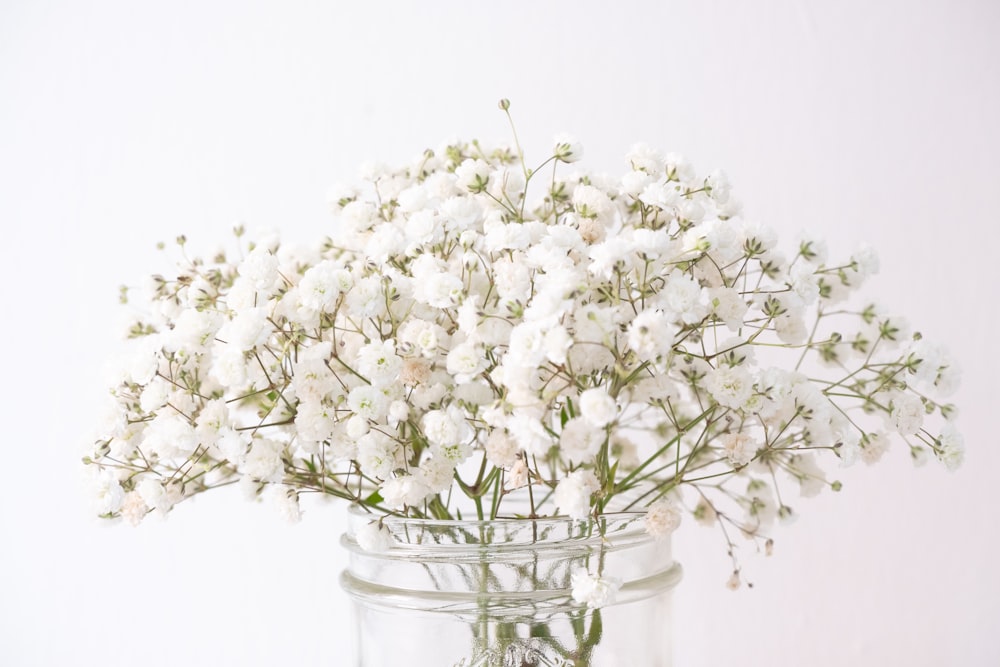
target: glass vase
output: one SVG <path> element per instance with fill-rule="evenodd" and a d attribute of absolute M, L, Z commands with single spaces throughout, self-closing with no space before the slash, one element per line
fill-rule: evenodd
<path fill-rule="evenodd" d="M 365 667 L 521 667 L 525 666 L 662 667 L 671 665 L 671 590 L 681 578 L 681 568 L 671 557 L 669 539 L 654 539 L 645 532 L 642 513 L 608 514 L 595 521 L 577 521 L 564 518 L 455 521 L 384 518 L 383 523 L 393 538 L 391 548 L 368 552 L 359 546 L 355 533 L 378 517 L 352 507 L 348 531 L 341 540 L 349 552 L 349 563 L 340 580 L 353 602 L 355 658 L 347 664 Z M 595 610 L 573 600 L 571 580 L 578 568 L 622 584 L 611 603 Z"/>

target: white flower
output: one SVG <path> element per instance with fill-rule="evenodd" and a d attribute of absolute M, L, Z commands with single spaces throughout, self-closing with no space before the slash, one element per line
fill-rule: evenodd
<path fill-rule="evenodd" d="M 246 453 L 251 439 L 249 435 L 242 435 L 241 433 L 230 428 L 220 430 L 218 439 L 215 444 L 224 458 L 229 461 L 235 464 L 241 463 Z"/>
<path fill-rule="evenodd" d="M 491 170 L 490 165 L 483 160 L 475 159 L 466 159 L 455 169 L 455 175 L 459 186 L 468 191 L 474 193 L 483 192 L 486 188 Z"/>
<path fill-rule="evenodd" d="M 223 323 L 222 317 L 217 312 L 209 310 L 199 310 L 191 308 L 183 311 L 174 323 L 174 328 L 164 337 L 164 349 L 175 352 L 184 349 L 197 353 L 204 351 Z"/>
<path fill-rule="evenodd" d="M 680 525 L 682 518 L 682 514 L 676 503 L 664 497 L 648 507 L 645 519 L 645 531 L 655 538 L 661 539 L 673 533 Z"/>
<path fill-rule="evenodd" d="M 744 433 L 726 433 L 721 435 L 718 439 L 730 463 L 735 467 L 741 467 L 750 463 L 753 459 L 758 449 L 756 441 L 750 436 Z"/>
<path fill-rule="evenodd" d="M 458 326 L 458 333 L 463 334 L 471 339 L 475 339 L 478 324 L 480 323 L 480 314 L 475 303 L 471 300 L 467 300 L 457 308 L 457 312 L 454 319 Z"/>
<path fill-rule="evenodd" d="M 506 299 L 523 303 L 527 302 L 531 288 L 532 272 L 525 262 L 522 253 L 515 253 L 522 256 L 516 258 L 502 257 L 493 263 L 493 268 L 496 290 L 499 295 Z"/>
<path fill-rule="evenodd" d="M 436 353 L 438 347 L 442 344 L 445 333 L 439 326 L 432 322 L 421 319 L 411 318 L 404 324 L 399 333 L 399 340 L 416 347 L 424 357 L 433 357 Z"/>
<path fill-rule="evenodd" d="M 319 442 L 329 439 L 337 426 L 336 412 L 334 408 L 318 400 L 303 400 L 297 406 L 294 421 L 296 429 L 302 439 L 315 442 Z"/>
<path fill-rule="evenodd" d="M 132 343 L 126 355 L 125 364 L 126 369 L 125 374 L 128 381 L 135 384 L 144 385 L 151 381 L 157 371 L 162 352 L 162 346 L 160 337 L 156 335 L 147 335 Z"/>
<path fill-rule="evenodd" d="M 788 470 L 798 481 L 800 485 L 800 492 L 803 497 L 812 497 L 819 494 L 827 485 L 824 472 L 819 466 L 814 456 L 806 453 L 793 455 L 788 462 Z"/>
<path fill-rule="evenodd" d="M 376 316 L 384 311 L 383 285 L 380 278 L 373 276 L 356 279 L 346 298 L 346 305 L 348 309 L 354 316 L 363 318 Z"/>
<path fill-rule="evenodd" d="M 514 327 L 510 332 L 508 348 L 504 363 L 509 363 L 522 368 L 537 368 L 546 357 L 545 336 L 545 329 L 541 322 L 522 322 Z"/>
<path fill-rule="evenodd" d="M 132 491 L 125 494 L 120 509 L 121 516 L 133 526 L 137 526 L 148 513 L 149 509 L 145 504 L 140 495 L 136 491 Z"/>
<path fill-rule="evenodd" d="M 514 167 L 501 167 L 491 173 L 488 190 L 490 195 L 497 200 L 518 201 L 523 195 L 526 182 L 522 169 Z"/>
<path fill-rule="evenodd" d="M 572 200 L 576 211 L 582 218 L 595 218 L 603 220 L 610 214 L 613 205 L 608 195 L 598 188 L 587 185 L 579 185 L 573 191 Z"/>
<path fill-rule="evenodd" d="M 808 337 L 808 330 L 803 320 L 799 317 L 786 314 L 777 316 L 774 322 L 776 332 L 780 340 L 784 343 L 791 346 L 796 346 L 804 344 Z"/>
<path fill-rule="evenodd" d="M 936 444 L 935 451 L 935 455 L 945 466 L 950 471 L 955 471 L 960 467 L 964 460 L 965 448 L 964 439 L 951 422 L 945 424 Z"/>
<path fill-rule="evenodd" d="M 891 400 L 888 418 L 890 427 L 903 436 L 916 434 L 922 425 L 925 412 L 924 405 L 919 397 L 906 393 L 896 393 Z"/>
<path fill-rule="evenodd" d="M 358 451 L 357 460 L 363 471 L 368 476 L 380 479 L 388 479 L 399 462 L 397 456 L 398 445 L 385 435 L 377 431 L 371 431 L 358 439 L 357 443 Z"/>
<path fill-rule="evenodd" d="M 600 488 L 599 482 L 592 470 L 577 470 L 567 474 L 557 485 L 554 494 L 554 501 L 558 511 L 562 514 L 566 515 L 573 519 L 585 519 L 590 513 L 590 502 L 592 494 Z"/>
<path fill-rule="evenodd" d="M 861 454 L 861 435 L 852 427 L 842 429 L 839 438 L 840 442 L 835 451 L 841 460 L 841 467 L 846 468 L 855 464 Z"/>
<path fill-rule="evenodd" d="M 454 375 L 456 383 L 464 383 L 468 382 L 486 368 L 486 358 L 485 351 L 478 345 L 471 341 L 466 341 L 453 347 L 447 356 L 447 373 Z"/>
<path fill-rule="evenodd" d="M 257 438 L 252 441 L 250 449 L 244 458 L 242 468 L 244 473 L 251 479 L 268 482 L 279 482 L 284 469 L 281 457 L 284 447 L 283 443 L 275 440 L 264 438 Z"/>
<path fill-rule="evenodd" d="M 641 379 L 631 387 L 631 402 L 638 403 L 653 403 L 664 402 L 677 399 L 679 395 L 677 384 L 674 380 L 667 376 L 658 374 L 651 377 Z"/>
<path fill-rule="evenodd" d="M 347 420 L 345 427 L 346 435 L 350 438 L 356 440 L 369 433 L 371 429 L 368 419 L 360 415 L 354 415 Z"/>
<path fill-rule="evenodd" d="M 136 491 L 144 504 L 148 509 L 158 511 L 162 514 L 166 514 L 171 509 L 172 505 L 170 498 L 163 484 L 158 480 L 147 476 L 136 485 Z"/>
<path fill-rule="evenodd" d="M 443 448 L 435 448 L 433 455 L 423 461 L 413 475 L 422 488 L 423 496 L 410 503 L 420 502 L 426 495 L 445 493 L 453 482 L 457 464 L 464 460 L 463 452 L 470 453 L 471 449 L 466 444 L 453 447 Z"/>
<path fill-rule="evenodd" d="M 708 372 L 703 381 L 703 385 L 715 401 L 723 406 L 738 410 L 743 408 L 753 393 L 753 379 L 748 371 L 741 366 L 732 367 L 724 366 Z"/>
<path fill-rule="evenodd" d="M 143 390 L 140 399 L 140 407 L 144 412 L 151 413 L 166 405 L 169 399 L 173 386 L 169 384 L 162 377 L 155 377 Z"/>
<path fill-rule="evenodd" d="M 575 567 L 572 573 L 571 578 L 573 600 L 580 604 L 586 604 L 587 608 L 595 609 L 607 606 L 613 603 L 622 583 L 619 579 L 592 575 L 584 567 Z"/>
<path fill-rule="evenodd" d="M 674 185 L 661 181 L 649 181 L 638 196 L 639 200 L 648 206 L 657 207 L 664 210 L 670 211 L 678 205 L 680 200 L 680 194 Z"/>
<path fill-rule="evenodd" d="M 716 287 L 708 290 L 708 297 L 710 306 L 713 313 L 726 324 L 731 331 L 736 331 L 743 326 L 743 319 L 748 310 L 747 303 L 736 289 L 728 287 Z"/>
<path fill-rule="evenodd" d="M 392 383 L 397 379 L 402 368 L 403 360 L 395 352 L 395 340 L 389 339 L 384 341 L 370 343 L 362 347 L 358 352 L 356 362 L 358 372 L 365 377 L 375 386 L 382 387 Z"/>
<path fill-rule="evenodd" d="M 744 239 L 745 248 L 749 251 L 757 255 L 764 254 L 774 249 L 778 241 L 777 235 L 773 229 L 769 227 L 756 222 L 743 222 L 742 235 Z M 721 201 L 717 198 L 717 186 L 711 186 L 713 189 L 712 197 L 717 201 Z M 710 185 L 711 177 L 706 180 L 706 185 Z M 728 191 L 725 196 L 728 200 Z M 726 186 L 728 189 L 728 182 Z"/>
<path fill-rule="evenodd" d="M 429 199 L 427 190 L 421 185 L 414 185 L 401 191 L 397 198 L 397 202 L 401 211 L 408 213 L 418 213 L 431 212 L 427 210 Z"/>
<path fill-rule="evenodd" d="M 769 484 L 758 479 L 752 479 L 748 484 L 746 494 L 743 500 L 747 515 L 746 521 L 749 528 L 772 526 L 779 514 L 779 507 L 775 501 L 773 492 Z"/>
<path fill-rule="evenodd" d="M 962 374 L 960 367 L 953 361 L 949 361 L 949 365 L 940 367 L 937 377 L 933 383 L 939 395 L 944 397 L 952 395 L 957 389 L 960 383 Z"/>
<path fill-rule="evenodd" d="M 665 160 L 665 169 L 669 178 L 683 182 L 690 182 L 694 177 L 694 168 L 686 159 L 682 154 L 671 152 L 666 155 Z"/>
<path fill-rule="evenodd" d="M 125 497 L 124 491 L 120 484 L 110 470 L 100 470 L 94 477 L 94 489 L 93 500 L 95 513 L 101 515 L 110 514 L 118 511 L 121 507 Z"/>
<path fill-rule="evenodd" d="M 812 304 L 818 299 L 820 290 L 819 287 L 819 277 L 815 272 L 815 268 L 807 263 L 791 267 L 789 274 L 789 285 L 794 293 L 798 295 L 805 304 Z"/>
<path fill-rule="evenodd" d="M 646 359 L 655 359 L 670 352 L 675 339 L 675 329 L 669 316 L 661 310 L 655 309 L 648 309 L 639 313 L 633 320 L 629 326 L 628 333 L 628 344 L 637 354 Z"/>
<path fill-rule="evenodd" d="M 567 421 L 561 432 L 559 440 L 559 450 L 563 457 L 573 465 L 592 462 L 606 441 L 606 436 L 604 430 L 595 426 L 582 417 L 576 417 Z"/>
<path fill-rule="evenodd" d="M 232 426 L 233 422 L 228 404 L 223 399 L 216 399 L 205 402 L 195 422 L 197 435 L 202 445 L 212 445 L 216 443 L 222 430 Z"/>
<path fill-rule="evenodd" d="M 468 196 L 452 197 L 443 202 L 439 209 L 440 215 L 451 228 L 458 230 L 465 230 L 475 225 L 482 215 L 482 207 L 476 199 Z"/>
<path fill-rule="evenodd" d="M 579 397 L 579 407 L 583 418 L 592 426 L 601 429 L 611 423 L 617 418 L 618 410 L 616 402 L 602 387 L 585 390 Z"/>
<path fill-rule="evenodd" d="M 436 308 L 446 308 L 454 306 L 461 302 L 464 286 L 460 278 L 450 273 L 444 272 L 435 272 L 417 282 L 414 287 L 414 298 L 418 301 Z"/>
<path fill-rule="evenodd" d="M 861 439 L 861 458 L 867 465 L 871 465 L 879 461 L 890 447 L 891 441 L 889 437 L 882 433 L 872 433 Z"/>
<path fill-rule="evenodd" d="M 607 279 L 611 278 L 615 270 L 623 268 L 628 269 L 635 258 L 634 253 L 636 249 L 634 241 L 626 238 L 618 237 L 611 237 L 606 239 L 592 238 L 591 241 L 597 243 L 589 248 L 588 255 L 592 261 L 587 268 L 591 274 Z"/>
<path fill-rule="evenodd" d="M 490 463 L 500 468 L 510 468 L 518 459 L 518 454 L 520 450 L 515 440 L 500 428 L 492 431 L 486 441 L 484 448 L 488 459 Z"/>
<path fill-rule="evenodd" d="M 626 155 L 626 159 L 631 166 L 633 170 L 642 171 L 657 175 L 664 170 L 665 160 L 663 155 L 658 151 L 642 143 L 636 143 Z"/>
<path fill-rule="evenodd" d="M 560 134 L 555 136 L 553 141 L 554 145 L 553 152 L 553 156 L 563 162 L 570 163 L 575 162 L 581 159 L 583 155 L 583 146 L 575 138 L 567 134 Z"/>
<path fill-rule="evenodd" d="M 506 477 L 504 485 L 505 490 L 510 491 L 526 486 L 529 481 L 529 469 L 526 462 L 523 458 L 517 458 L 512 465 Z"/>
<path fill-rule="evenodd" d="M 869 246 L 861 246 L 851 257 L 853 273 L 857 282 L 859 282 L 869 277 L 878 273 L 880 265 L 878 256 L 874 249 Z M 855 284 L 854 279 L 851 284 Z"/>
<path fill-rule="evenodd" d="M 385 416 L 389 405 L 389 401 L 382 389 L 371 385 L 362 385 L 351 390 L 348 395 L 348 406 L 358 416 L 370 420 L 378 420 Z"/>
<path fill-rule="evenodd" d="M 386 506 L 393 509 L 400 510 L 409 505 L 419 505 L 432 491 L 417 475 L 403 474 L 385 480 L 380 488 L 380 493 L 384 500 Z"/>
<path fill-rule="evenodd" d="M 706 178 L 705 183 L 710 190 L 710 195 L 712 199 L 719 203 L 724 203 L 728 201 L 731 189 L 727 174 L 722 169 L 716 169 Z"/>
<path fill-rule="evenodd" d="M 565 327 L 560 324 L 547 330 L 544 335 L 543 346 L 545 357 L 551 362 L 557 364 L 565 364 L 567 357 L 567 353 L 574 342 Z"/>
<path fill-rule="evenodd" d="M 665 286 L 660 294 L 661 301 L 664 309 L 674 314 L 676 318 L 688 324 L 693 324 L 702 319 L 708 310 L 701 301 L 702 289 L 691 277 L 674 269 L 667 277 Z"/>
<path fill-rule="evenodd" d="M 469 436 L 469 430 L 460 410 L 454 407 L 450 407 L 446 410 L 435 410 L 425 413 L 421 420 L 421 428 L 425 437 L 433 445 L 454 445 Z"/>
<path fill-rule="evenodd" d="M 519 418 L 515 413 L 508 421 L 508 431 L 519 447 L 530 455 L 544 457 L 553 444 L 551 437 L 537 418 Z"/>
<path fill-rule="evenodd" d="M 257 304 L 258 298 L 262 295 L 254 287 L 251 281 L 242 277 L 238 277 L 234 281 L 233 285 L 225 296 L 225 304 L 231 313 L 237 312 L 251 308 Z"/>
<path fill-rule="evenodd" d="M 274 503 L 279 513 L 287 522 L 292 524 L 300 522 L 302 514 L 299 502 L 299 495 L 296 488 L 282 484 L 277 484 L 272 486 L 271 492 Z"/>
<path fill-rule="evenodd" d="M 239 275 L 245 279 L 257 291 L 268 293 L 273 289 L 279 278 L 278 267 L 279 263 L 278 259 L 265 244 L 260 244 L 250 251 L 239 267 Z"/>
<path fill-rule="evenodd" d="M 394 426 L 406 421 L 410 413 L 410 407 L 404 400 L 397 400 L 390 403 L 387 416 L 390 425 Z"/>
<path fill-rule="evenodd" d="M 495 253 L 506 250 L 523 250 L 531 244 L 531 238 L 529 229 L 526 225 L 517 223 L 499 223 L 488 226 L 488 230 L 483 240 L 484 247 L 488 252 Z"/>
<path fill-rule="evenodd" d="M 399 378 L 400 382 L 407 386 L 414 387 L 418 385 L 426 384 L 430 380 L 431 374 L 430 365 L 424 360 L 411 358 L 404 361 L 401 369 Z"/>
<path fill-rule="evenodd" d="M 353 284 L 353 279 L 350 273 L 342 266 L 330 260 L 325 260 L 307 270 L 298 285 L 300 303 L 305 307 L 318 312 L 332 310 L 342 293 L 350 289 Z"/>
<path fill-rule="evenodd" d="M 193 426 L 187 419 L 174 412 L 161 411 L 147 426 L 144 432 L 142 446 L 146 451 L 155 453 L 159 456 L 164 458 L 185 457 L 194 451 L 199 442 Z"/>
<path fill-rule="evenodd" d="M 356 530 L 355 537 L 357 543 L 362 550 L 374 553 L 383 553 L 391 549 L 395 542 L 389 530 L 379 521 L 373 521 L 360 527 Z"/>
<path fill-rule="evenodd" d="M 335 183 L 327 189 L 326 199 L 333 210 L 337 209 L 358 198 L 360 193 L 357 188 L 352 185 L 343 183 Z"/>
<path fill-rule="evenodd" d="M 621 177 L 620 186 L 620 190 L 624 193 L 633 197 L 638 198 L 645 188 L 652 184 L 654 180 L 653 176 L 643 171 L 630 171 Z"/>
<path fill-rule="evenodd" d="M 339 220 L 340 224 L 348 237 L 361 233 L 370 229 L 378 218 L 377 208 L 371 202 L 363 201 L 354 201 L 348 203 L 340 210 Z"/>
<path fill-rule="evenodd" d="M 232 347 L 242 351 L 248 351 L 265 342 L 274 330 L 273 324 L 269 321 L 267 311 L 261 307 L 241 311 L 229 322 L 222 326 L 217 335 L 218 338 L 228 343 Z"/>

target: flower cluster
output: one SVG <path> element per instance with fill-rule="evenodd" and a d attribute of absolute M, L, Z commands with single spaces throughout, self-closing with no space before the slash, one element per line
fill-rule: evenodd
<path fill-rule="evenodd" d="M 905 321 L 854 296 L 879 263 L 869 249 L 832 263 L 822 242 L 806 237 L 783 253 L 771 229 L 743 218 L 724 172 L 700 174 L 683 157 L 636 145 L 626 156 L 628 168 L 617 178 L 574 170 L 583 150 L 573 138 L 559 137 L 548 160 L 530 169 L 519 149 L 453 142 L 397 169 L 376 165 L 365 168 L 363 188 L 339 187 L 333 194 L 337 232 L 311 247 L 289 247 L 270 237 L 247 243 L 237 229 L 239 255 L 184 260 L 172 277 L 153 276 L 146 288 L 146 312 L 130 329 L 131 349 L 111 394 L 109 413 L 89 462 L 97 469 L 100 514 L 137 522 L 206 489 L 239 482 L 254 496 L 267 489 L 290 520 L 299 518 L 298 496 L 306 492 L 330 494 L 386 513 L 443 518 L 508 514 L 590 516 L 613 510 L 650 507 L 647 525 L 654 536 L 672 532 L 685 505 L 697 519 L 754 537 L 793 512 L 776 486 L 784 480 L 808 496 L 839 483 L 828 480 L 823 460 L 874 463 L 898 440 L 919 463 L 932 454 L 951 469 L 962 460 L 962 439 L 952 424 L 953 407 L 936 399 L 955 388 L 958 370 L 945 351 L 910 331 Z M 591 602 L 608 592 L 595 587 L 580 598 Z"/>

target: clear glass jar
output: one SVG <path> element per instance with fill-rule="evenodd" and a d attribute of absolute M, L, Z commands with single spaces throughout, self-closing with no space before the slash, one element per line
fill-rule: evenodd
<path fill-rule="evenodd" d="M 596 522 L 565 519 L 501 519 L 490 521 L 448 521 L 387 518 L 382 521 L 393 537 L 394 546 L 382 552 L 363 551 L 355 538 L 356 531 L 378 517 L 352 507 L 348 532 L 341 539 L 350 554 L 349 566 L 341 576 L 341 584 L 352 598 L 355 617 L 355 659 L 350 664 L 365 667 L 514 667 L 543 665 L 605 667 L 663 667 L 671 665 L 671 590 L 681 578 L 681 568 L 671 557 L 669 539 L 655 540 L 644 531 L 643 513 L 608 514 Z M 571 579 L 574 570 L 580 568 L 622 582 L 612 604 L 595 610 L 573 601 Z"/>

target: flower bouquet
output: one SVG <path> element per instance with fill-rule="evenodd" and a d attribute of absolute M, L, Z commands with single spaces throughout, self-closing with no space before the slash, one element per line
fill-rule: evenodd
<path fill-rule="evenodd" d="M 742 583 L 734 539 L 740 535 L 770 549 L 769 527 L 794 516 L 788 485 L 807 497 L 841 485 L 828 477 L 831 464 L 875 463 L 896 440 L 920 464 L 931 455 L 952 469 L 962 461 L 963 441 L 953 425 L 954 407 L 939 400 L 957 386 L 957 368 L 945 351 L 909 329 L 905 320 L 857 296 L 856 291 L 879 267 L 871 249 L 832 262 L 822 241 L 807 236 L 783 248 L 770 228 L 745 219 L 723 171 L 700 174 L 682 157 L 639 145 L 627 153 L 624 173 L 611 177 L 575 169 L 583 148 L 570 137 L 558 137 L 548 157 L 531 166 L 514 134 L 512 147 L 459 141 L 428 151 L 401 169 L 372 164 L 363 170 L 364 187 L 338 187 L 330 198 L 339 222 L 333 232 L 307 248 L 283 245 L 272 235 L 247 241 L 243 228 L 235 229 L 236 249 L 207 259 L 188 257 L 183 236 L 178 271 L 149 280 L 102 431 L 87 461 L 98 479 L 98 514 L 135 523 L 209 489 L 238 483 L 250 497 L 269 496 L 289 519 L 298 520 L 302 494 L 333 495 L 357 506 L 349 542 L 361 554 L 391 553 L 407 536 L 398 519 L 478 522 L 559 519 L 603 539 L 549 574 L 564 584 L 562 604 L 580 619 L 558 660 L 529 662 L 526 646 L 510 664 L 585 664 L 600 639 L 600 609 L 612 603 L 623 583 L 604 569 L 607 517 L 631 513 L 650 540 L 662 542 L 679 525 L 683 511 L 720 531 L 734 560 L 730 586 Z M 508 664 L 503 642 L 498 653 L 462 664 Z M 469 575 L 473 590 L 485 591 L 490 580 Z M 484 544 L 475 530 L 460 542 Z M 122 288 L 122 299 L 133 303 L 133 290 Z"/>

